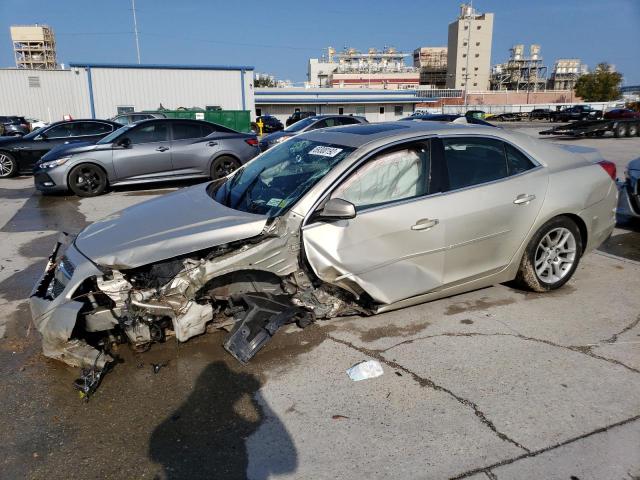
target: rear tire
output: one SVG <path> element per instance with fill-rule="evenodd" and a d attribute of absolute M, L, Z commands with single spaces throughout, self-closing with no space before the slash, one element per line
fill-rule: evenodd
<path fill-rule="evenodd" d="M 210 171 L 210 178 L 214 180 L 225 177 L 240 167 L 240 162 L 233 157 L 227 155 L 223 155 L 216 158 L 212 163 Z"/>
<path fill-rule="evenodd" d="M 573 220 L 563 215 L 550 220 L 541 227 L 531 239 L 525 250 L 515 281 L 520 287 L 537 292 L 544 292 L 560 288 L 572 277 L 578 265 L 582 252 L 582 239 L 579 228 Z"/>
<path fill-rule="evenodd" d="M 628 126 L 626 134 L 629 137 L 633 137 L 638 135 L 638 125 L 633 123 L 630 123 Z"/>
<path fill-rule="evenodd" d="M 15 176 L 18 172 L 18 165 L 15 159 L 12 155 L 7 152 L 0 152 L 0 178 L 9 178 Z"/>
<path fill-rule="evenodd" d="M 68 185 L 73 193 L 81 197 L 92 197 L 100 195 L 106 191 L 108 184 L 107 175 L 101 168 L 96 165 L 90 164 L 82 164 L 73 168 L 69 174 L 68 179 Z"/>
<path fill-rule="evenodd" d="M 627 128 L 625 124 L 621 123 L 615 127 L 614 132 L 614 138 L 618 138 L 626 136 L 627 132 Z"/>

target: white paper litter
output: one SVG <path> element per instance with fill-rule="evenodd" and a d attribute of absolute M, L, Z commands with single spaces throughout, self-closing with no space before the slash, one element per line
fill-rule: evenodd
<path fill-rule="evenodd" d="M 380 376 L 384 373 L 381 365 L 378 361 L 374 360 L 369 360 L 357 364 L 346 370 L 346 372 L 350 378 L 354 381 L 358 381 L 371 378 L 375 378 Z"/>

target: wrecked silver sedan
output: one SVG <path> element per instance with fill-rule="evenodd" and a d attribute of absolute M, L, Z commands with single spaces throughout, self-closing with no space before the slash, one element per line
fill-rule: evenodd
<path fill-rule="evenodd" d="M 331 128 L 297 136 L 267 151 L 225 179 L 184 189 L 140 204 L 92 224 L 75 237 L 63 234 L 30 298 L 33 321 L 42 336 L 44 354 L 75 366 L 102 368 L 112 360 L 109 350 L 114 343 L 127 342 L 140 351 L 173 335 L 181 343 L 214 327 L 230 328 L 224 347 L 241 362 L 247 362 L 284 324 L 296 322 L 302 327 L 317 319 L 357 313 L 374 314 L 514 279 L 527 288 L 540 292 L 561 287 L 574 274 L 581 256 L 604 241 L 614 229 L 617 188 L 608 174 L 611 165 L 571 153 L 518 134 L 487 127 L 438 123 L 399 122 Z"/>

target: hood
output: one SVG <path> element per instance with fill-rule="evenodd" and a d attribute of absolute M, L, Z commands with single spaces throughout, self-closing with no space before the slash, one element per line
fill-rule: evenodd
<path fill-rule="evenodd" d="M 41 157 L 41 161 L 45 161 L 54 160 L 60 157 L 95 150 L 98 146 L 91 142 L 81 141 L 78 141 L 56 146 L 49 151 L 45 155 Z"/>
<path fill-rule="evenodd" d="M 268 217 L 234 210 L 214 201 L 206 191 L 208 183 L 176 191 L 131 207 L 92 224 L 83 230 L 76 239 L 75 244 L 80 252 L 97 264 L 118 269 L 126 269 L 138 267 L 231 242 L 245 239 L 259 235 L 265 227 Z"/>
<path fill-rule="evenodd" d="M 5 136 L 0 136 L 0 145 L 6 146 L 10 146 L 10 145 L 21 141 L 21 137 L 9 136 L 3 135 Z"/>

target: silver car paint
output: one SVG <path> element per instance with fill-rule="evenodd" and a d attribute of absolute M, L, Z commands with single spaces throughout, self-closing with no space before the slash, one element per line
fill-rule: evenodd
<path fill-rule="evenodd" d="M 215 158 L 224 155 L 230 155 L 243 164 L 255 157 L 259 152 L 259 147 L 247 144 L 244 140 L 248 137 L 241 133 L 215 132 L 208 137 L 197 139 L 173 140 L 135 144 L 128 148 L 121 148 L 106 144 L 96 145 L 65 150 L 60 156 L 72 155 L 69 161 L 62 165 L 45 171 L 51 178 L 57 187 L 45 189 L 49 191 L 67 191 L 69 172 L 76 166 L 82 163 L 90 163 L 99 165 L 105 170 L 110 186 L 137 184 L 178 179 L 201 178 L 209 178 L 211 165 Z M 138 123 L 142 126 L 149 121 Z"/>
<path fill-rule="evenodd" d="M 487 127 L 423 124 L 417 123 L 405 129 L 363 137 L 329 130 L 304 134 L 310 139 L 359 147 L 318 182 L 289 212 L 274 220 L 214 206 L 199 186 L 127 209 L 119 215 L 88 227 L 77 239 L 78 250 L 92 260 L 73 254 L 79 264 L 62 295 L 67 301 L 32 298 L 31 306 L 35 324 L 50 343 L 44 353 L 63 360 L 68 359 L 70 312 L 64 313 L 74 288 L 91 275 L 98 276 L 94 262 L 126 269 L 188 254 L 198 249 L 220 246 L 220 253 L 210 259 L 184 258 L 181 272 L 155 292 L 135 290 L 137 301 L 151 311 L 168 311 L 182 340 L 202 332 L 207 316 L 193 310 L 192 296 L 207 282 L 234 272 L 264 271 L 293 286 L 295 301 L 312 309 L 322 303 L 324 317 L 338 313 L 343 297 L 335 292 L 335 285 L 351 292 L 357 298 L 365 292 L 380 303 L 372 310 L 385 311 L 513 279 L 529 239 L 545 222 L 559 214 L 572 215 L 584 221 L 588 238 L 586 251 L 593 249 L 609 236 L 615 223 L 616 188 L 603 169 L 571 153 L 519 135 Z M 459 191 L 427 197 L 407 209 L 405 203 L 360 214 L 356 218 L 328 224 L 310 221 L 310 217 L 339 181 L 363 158 L 390 144 L 435 135 L 479 135 L 496 137 L 512 143 L 539 162 L 542 167 L 512 178 Z M 477 209 L 471 217 L 463 215 L 484 188 L 496 197 L 504 191 L 508 201 L 521 193 L 535 193 L 536 200 L 527 205 L 508 205 L 503 197 L 489 199 L 500 214 L 492 215 Z M 372 255 L 370 248 L 381 227 L 399 236 L 397 241 L 403 248 L 381 250 Z M 122 302 L 122 276 L 114 269 L 114 278 L 99 280 L 99 285 L 117 304 Z M 410 230 L 416 220 L 434 214 L 443 219 L 443 227 L 417 232 Z M 304 267 L 303 257 L 324 284 L 313 288 Z M 166 230 L 165 210 L 169 203 L 177 213 Z M 480 226 L 484 229 L 476 233 L 460 227 L 464 224 Z M 84 352 L 83 364 L 90 364 L 96 354 Z M 186 208 L 194 211 L 183 222 L 178 218 Z M 237 248 L 225 249 L 223 245 L 245 239 Z M 165 300 L 161 303 L 148 303 L 155 293 Z M 218 225 L 220 231 L 208 232 L 210 222 Z M 447 272 L 448 264 L 454 267 L 454 275 Z M 135 232 L 143 225 L 142 238 Z M 230 293 L 222 287 L 221 298 Z M 358 233 L 365 237 L 358 244 Z M 130 284 L 124 291 L 134 291 Z"/>
<path fill-rule="evenodd" d="M 214 201 L 206 192 L 207 184 L 201 184 L 193 187 L 182 189 L 140 204 L 138 208 L 129 208 L 91 224 L 80 233 L 75 242 L 78 249 L 86 256 L 98 264 L 116 269 L 133 268 L 258 235 L 263 231 L 267 221 L 265 216 L 233 210 Z"/>

